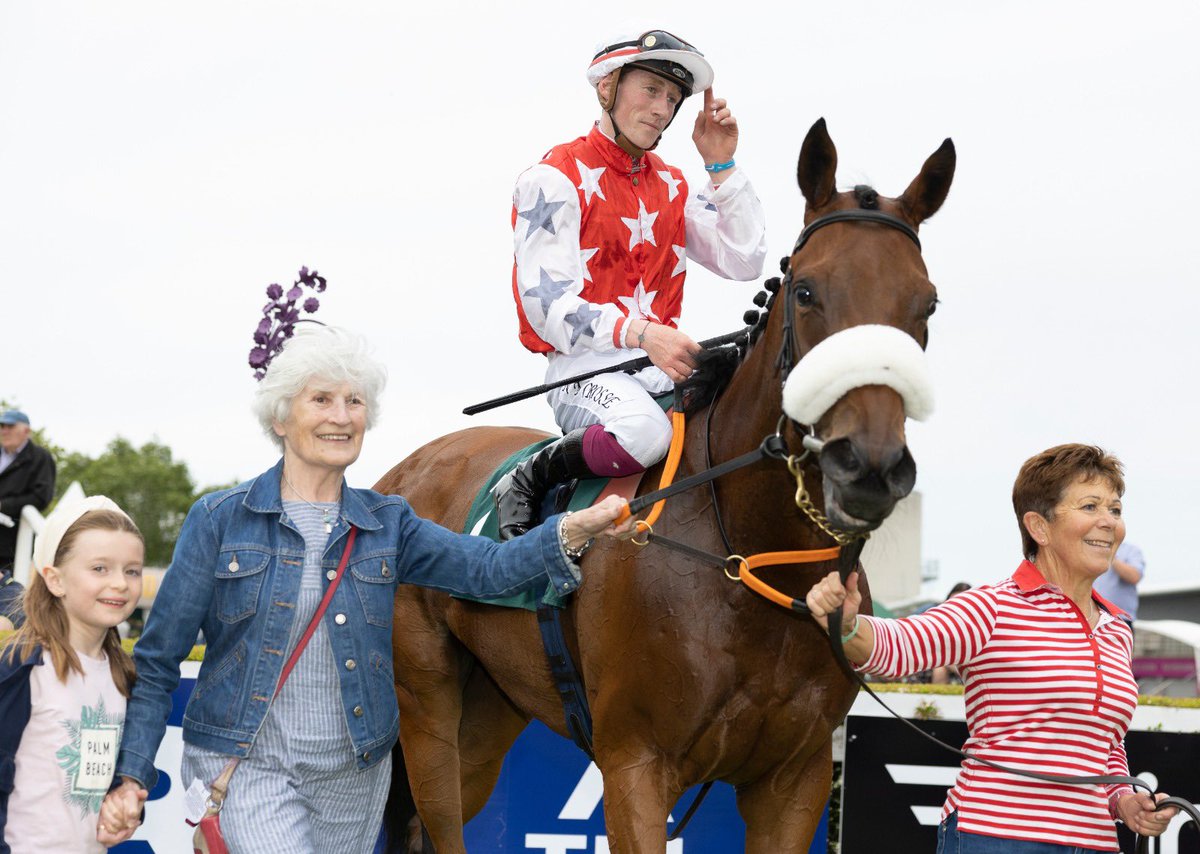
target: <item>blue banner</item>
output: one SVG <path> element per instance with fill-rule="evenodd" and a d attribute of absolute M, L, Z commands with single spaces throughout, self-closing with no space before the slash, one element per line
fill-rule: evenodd
<path fill-rule="evenodd" d="M 520 736 L 507 756 L 493 795 L 484 810 L 466 826 L 465 838 L 470 854 L 568 854 L 574 852 L 605 854 L 609 851 L 602 810 L 602 781 L 599 771 L 576 746 L 535 721 Z M 175 693 L 166 734 L 155 761 L 161 775 L 146 807 L 146 821 L 131 840 L 109 850 L 118 854 L 191 854 L 191 828 L 184 823 L 183 793 L 188 783 L 178 780 L 182 749 L 182 716 L 200 665 L 185 661 L 180 686 Z M 736 854 L 744 850 L 744 824 L 737 812 L 732 787 L 719 783 L 714 786 L 680 838 L 667 846 L 667 854 Z M 671 829 L 690 805 L 700 787 L 695 787 L 679 800 L 667 825 Z M 827 808 L 809 854 L 826 854 Z"/>
<path fill-rule="evenodd" d="M 603 854 L 609 851 L 602 810 L 602 782 L 600 773 L 581 750 L 536 721 L 523 732 L 508 755 L 495 790 L 486 808 L 466 826 L 466 847 L 473 854 L 567 854 L 574 851 Z M 744 851 L 745 825 L 737 811 L 733 789 L 726 784 L 715 784 L 679 839 L 667 845 L 667 854 L 733 854 Z M 700 788 L 694 787 L 679 800 L 668 822 L 668 833 L 690 805 Z M 810 849 L 810 854 L 826 854 L 827 808 Z"/>

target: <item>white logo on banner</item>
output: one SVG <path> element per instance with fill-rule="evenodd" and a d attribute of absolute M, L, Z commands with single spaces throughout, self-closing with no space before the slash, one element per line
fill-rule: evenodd
<path fill-rule="evenodd" d="M 885 764 L 885 768 L 895 783 L 902 785 L 935 785 L 951 788 L 956 781 L 960 766 L 943 766 L 892 764 Z M 942 803 L 935 806 L 923 805 L 909 807 L 921 826 L 937 826 L 941 819 Z"/>
<path fill-rule="evenodd" d="M 589 820 L 601 804 L 603 797 L 603 781 L 601 773 L 595 763 L 590 763 L 558 815 L 559 820 Z M 526 850 L 540 851 L 546 854 L 567 854 L 572 851 L 588 851 L 591 840 L 585 835 L 572 834 L 528 833 L 525 837 Z M 609 854 L 608 836 L 600 835 L 594 838 L 593 854 Z M 683 838 L 668 843 L 665 854 L 683 854 Z M 673 822 L 673 818 L 668 815 L 668 822 Z"/>

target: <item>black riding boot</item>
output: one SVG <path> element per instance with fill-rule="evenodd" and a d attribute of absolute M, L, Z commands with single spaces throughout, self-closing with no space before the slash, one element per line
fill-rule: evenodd
<path fill-rule="evenodd" d="M 532 457 L 519 464 L 499 481 L 493 491 L 498 519 L 500 540 L 507 540 L 525 533 L 535 525 L 540 506 L 550 488 L 557 484 L 576 478 L 595 477 L 584 460 L 583 439 L 586 427 L 571 432 L 539 451 Z"/>

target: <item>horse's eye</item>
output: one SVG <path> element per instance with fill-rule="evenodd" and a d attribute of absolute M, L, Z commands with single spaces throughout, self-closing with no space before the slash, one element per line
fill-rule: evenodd
<path fill-rule="evenodd" d="M 813 305 L 815 298 L 810 288 L 805 283 L 800 283 L 795 288 L 795 299 L 800 306 L 807 307 Z"/>

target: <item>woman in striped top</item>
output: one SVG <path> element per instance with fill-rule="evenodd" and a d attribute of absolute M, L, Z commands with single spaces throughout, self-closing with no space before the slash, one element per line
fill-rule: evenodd
<path fill-rule="evenodd" d="M 1124 490 L 1121 462 L 1098 447 L 1071 444 L 1054 447 L 1026 461 L 1014 484 L 1013 501 L 1026 557 L 1007 581 L 968 590 L 917 616 L 892 620 L 857 615 L 861 599 L 853 572 L 844 587 L 835 571 L 809 592 L 807 602 L 818 623 L 827 628 L 826 614 L 843 604 L 842 631 L 846 657 L 862 671 L 892 679 L 937 666 L 956 666 L 962 674 L 969 736 L 964 751 L 1016 769 L 1063 775 L 1129 775 L 1123 740 L 1137 704 L 1137 686 L 1131 671 L 1132 635 L 1119 610 L 1092 590 L 1094 580 L 1105 572 L 1125 534 L 1120 500 Z M 1140 836 L 1159 836 L 1177 809 L 1155 812 L 1152 798 L 1127 786 L 1069 785 L 1037 781 L 1001 771 L 967 758 L 944 806 L 937 851 L 961 854 L 1084 854 L 1119 851 L 1114 821 L 1119 819 Z"/>

